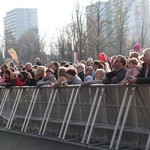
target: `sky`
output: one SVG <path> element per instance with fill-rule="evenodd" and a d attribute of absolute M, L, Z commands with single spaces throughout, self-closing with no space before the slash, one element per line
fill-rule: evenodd
<path fill-rule="evenodd" d="M 54 37 L 55 33 L 56 33 L 56 29 L 58 29 L 70 22 L 71 22 L 71 16 L 73 9 L 74 6 L 76 2 L 76 0 L 5 0 L 1 2 L 0 7 L 0 35 L 2 38 L 4 34 L 3 33 L 4 28 L 3 27 L 3 19 L 5 16 L 7 11 L 11 10 L 15 8 L 37 8 L 38 12 L 38 22 L 40 33 L 46 36 Z M 82 6 L 86 6 L 90 4 L 91 0 L 79 0 Z M 105 1 L 107 0 L 102 0 Z"/>

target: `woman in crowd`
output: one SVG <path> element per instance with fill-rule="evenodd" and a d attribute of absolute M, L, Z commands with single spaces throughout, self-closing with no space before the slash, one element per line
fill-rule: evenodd
<path fill-rule="evenodd" d="M 39 66 L 35 74 L 34 80 L 35 78 L 36 83 L 44 78 L 45 76 L 46 67 L 44 66 Z"/>
<path fill-rule="evenodd" d="M 53 61 L 49 63 L 51 64 L 48 66 L 48 69 L 52 69 L 54 71 L 54 75 L 57 80 L 58 78 L 58 70 L 60 65 L 57 61 Z"/>
<path fill-rule="evenodd" d="M 45 77 L 41 80 L 38 81 L 36 85 L 38 86 L 38 87 L 47 85 L 51 85 L 56 82 L 56 79 L 54 75 L 54 71 L 52 69 L 48 69 L 47 68 Z"/>
<path fill-rule="evenodd" d="M 63 82 L 67 81 L 66 72 L 66 68 L 64 67 L 59 67 L 58 75 L 58 79 L 53 85 L 54 89 L 55 88 L 61 87 L 60 86 Z"/>
<path fill-rule="evenodd" d="M 1 86 L 9 87 L 14 86 L 15 86 L 14 78 L 13 75 L 10 70 L 9 71 L 8 69 L 4 71 L 2 78 L 3 78 L 3 83 L 2 81 Z"/>
<path fill-rule="evenodd" d="M 82 82 L 82 80 L 78 77 L 75 69 L 68 69 L 66 72 L 67 81 L 63 82 L 62 85 L 66 86 L 70 85 L 81 84 Z"/>

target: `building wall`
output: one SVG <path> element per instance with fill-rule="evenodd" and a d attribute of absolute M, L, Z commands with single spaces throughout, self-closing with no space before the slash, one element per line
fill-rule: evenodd
<path fill-rule="evenodd" d="M 11 10 L 8 12 L 7 12 L 5 17 L 4 18 L 4 28 L 5 32 L 7 31 L 11 32 L 13 36 L 17 39 L 28 29 L 34 27 L 38 27 L 37 14 L 37 9 L 31 8 L 32 9 L 24 8 L 18 8 Z"/>

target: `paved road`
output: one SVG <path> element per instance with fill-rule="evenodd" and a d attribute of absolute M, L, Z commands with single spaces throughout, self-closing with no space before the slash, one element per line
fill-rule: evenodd
<path fill-rule="evenodd" d="M 52 141 L 44 139 L 42 139 L 34 137 L 25 136 L 13 133 L 6 132 L 0 131 L 0 150 L 85 150 L 85 148 L 82 148 L 77 146 L 64 144 L 57 142 Z"/>

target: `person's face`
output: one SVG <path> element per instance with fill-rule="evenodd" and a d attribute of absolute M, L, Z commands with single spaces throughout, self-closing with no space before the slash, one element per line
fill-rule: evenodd
<path fill-rule="evenodd" d="M 146 52 L 145 52 L 143 57 L 143 61 L 148 64 L 149 62 L 150 64 L 150 53 Z"/>
<path fill-rule="evenodd" d="M 57 70 L 57 66 L 56 65 L 52 63 L 51 65 L 51 69 L 56 70 Z"/>
<path fill-rule="evenodd" d="M 71 79 L 73 76 L 68 73 L 66 75 L 67 79 Z"/>
<path fill-rule="evenodd" d="M 51 77 L 52 73 L 51 75 L 51 72 L 46 72 L 46 76 L 47 78 Z"/>
<path fill-rule="evenodd" d="M 101 71 L 97 71 L 95 77 L 96 80 L 100 80 L 103 79 L 104 75 L 105 74 Z"/>
<path fill-rule="evenodd" d="M 95 70 L 99 67 L 98 66 L 97 64 L 93 64 L 93 70 Z"/>
<path fill-rule="evenodd" d="M 77 66 L 77 72 L 80 73 L 78 72 L 83 71 L 83 68 L 81 66 Z"/>
<path fill-rule="evenodd" d="M 88 69 L 87 68 L 85 74 L 87 75 L 91 75 L 92 73 L 92 71 Z"/>
<path fill-rule="evenodd" d="M 28 71 L 32 68 L 31 67 L 28 63 L 26 66 L 26 70 Z"/>
<path fill-rule="evenodd" d="M 1 70 L 4 72 L 6 70 L 8 69 L 4 66 L 6 65 L 2 65 Z"/>
<path fill-rule="evenodd" d="M 44 74 L 44 71 L 43 70 L 39 68 L 37 71 L 37 73 L 38 75 L 43 74 Z"/>
<path fill-rule="evenodd" d="M 9 79 L 10 77 L 10 75 L 6 73 L 4 73 L 4 77 L 5 79 Z"/>
<path fill-rule="evenodd" d="M 123 67 L 123 64 L 121 63 L 121 59 L 122 58 L 118 57 L 114 60 L 113 67 L 115 67 L 116 71 L 117 70 Z"/>

